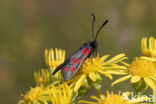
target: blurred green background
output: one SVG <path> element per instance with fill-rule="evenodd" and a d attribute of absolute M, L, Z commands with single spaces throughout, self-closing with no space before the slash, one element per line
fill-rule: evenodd
<path fill-rule="evenodd" d="M 44 52 L 45 48 L 57 48 L 66 49 L 67 56 L 68 56 L 82 45 L 83 43 L 92 39 L 91 34 L 91 27 L 92 17 L 89 12 L 93 12 L 96 16 L 95 31 L 96 31 L 105 19 L 109 19 L 109 22 L 105 28 L 101 32 L 98 38 L 99 45 L 98 50 L 100 55 L 109 54 L 113 57 L 117 54 L 124 52 L 128 56 L 130 61 L 136 56 L 140 56 L 141 52 L 140 41 L 142 37 L 147 36 L 156 35 L 156 1 L 152 0 L 85 0 L 20 0 L 0 0 L 0 67 L 0 103 L 2 104 L 17 103 L 20 98 L 20 95 L 25 93 L 30 87 L 35 85 L 33 78 L 33 72 L 40 69 L 45 66 L 44 59 Z M 130 89 L 131 91 L 131 84 L 130 85 L 128 80 L 110 89 L 117 90 L 121 89 L 125 90 Z M 109 89 L 109 85 L 111 81 L 106 78 L 103 82 L 103 90 Z"/>

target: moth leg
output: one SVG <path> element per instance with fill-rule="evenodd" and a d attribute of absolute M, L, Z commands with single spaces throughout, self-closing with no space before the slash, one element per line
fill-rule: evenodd
<path fill-rule="evenodd" d="M 97 48 L 94 48 L 96 49 L 91 52 L 91 56 L 90 57 L 93 64 L 93 58 L 92 60 L 93 57 L 97 57 Z"/>
<path fill-rule="evenodd" d="M 93 63 L 94 51 L 92 51 L 91 54 L 90 59 L 91 57 L 91 62 Z"/>
<path fill-rule="evenodd" d="M 95 57 L 97 57 L 97 49 L 96 47 L 94 54 Z"/>

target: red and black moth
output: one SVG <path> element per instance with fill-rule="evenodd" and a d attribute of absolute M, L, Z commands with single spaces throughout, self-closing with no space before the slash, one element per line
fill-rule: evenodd
<path fill-rule="evenodd" d="M 56 68 L 54 72 L 53 71 L 53 75 L 61 69 L 62 69 L 61 72 L 64 79 L 66 81 L 70 80 L 78 71 L 79 69 L 82 65 L 85 60 L 90 57 L 93 57 L 94 54 L 97 54 L 97 46 L 98 44 L 96 40 L 99 33 L 104 26 L 108 21 L 109 20 L 104 21 L 104 22 L 101 26 L 97 32 L 95 36 L 94 35 L 94 29 L 95 15 L 92 13 L 91 13 L 93 17 L 92 26 L 92 35 L 93 41 L 90 41 L 85 43 L 75 52 L 69 57 L 60 65 L 57 67 Z"/>

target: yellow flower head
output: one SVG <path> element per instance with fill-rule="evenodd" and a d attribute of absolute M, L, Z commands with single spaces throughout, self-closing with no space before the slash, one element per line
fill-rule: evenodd
<path fill-rule="evenodd" d="M 43 92 L 42 93 L 42 88 L 40 87 L 34 87 L 36 88 L 31 88 L 29 92 L 28 91 L 24 97 L 24 99 L 26 102 L 30 102 L 37 101 L 40 96 L 41 98 L 41 96 Z"/>
<path fill-rule="evenodd" d="M 156 69 L 153 62 L 152 62 L 148 60 L 137 58 L 131 63 L 131 64 L 129 68 L 128 69 L 129 73 L 134 76 L 147 77 L 156 77 Z"/>
<path fill-rule="evenodd" d="M 56 67 L 63 63 L 65 59 L 65 50 L 57 49 L 56 47 L 55 52 L 53 49 L 47 50 L 46 48 L 45 53 L 45 61 L 47 65 L 50 69 L 49 71 L 51 76 L 51 74 L 52 74 Z M 62 76 L 60 72 L 56 73 L 53 77 L 53 79 L 62 79 Z"/>
<path fill-rule="evenodd" d="M 147 37 L 144 38 L 143 37 L 141 42 L 142 50 L 143 55 L 151 57 L 156 57 L 156 39 L 154 37 L 150 37 L 149 39 L 149 43 L 148 44 L 147 42 Z M 148 45 L 147 47 L 147 43 Z"/>
<path fill-rule="evenodd" d="M 127 59 L 127 57 L 125 57 L 125 54 L 120 54 L 116 56 L 109 60 L 106 60 L 109 56 L 110 55 L 106 55 L 100 58 L 98 54 L 97 57 L 93 58 L 89 58 L 85 60 L 82 66 L 79 70 L 79 72 L 74 76 L 76 77 L 71 78 L 73 79 L 69 81 L 69 82 L 72 87 L 74 87 L 74 92 L 78 91 L 78 90 L 84 83 L 87 79 L 88 78 L 92 81 L 94 82 L 98 80 L 96 79 L 101 79 L 100 73 L 101 74 L 102 74 L 111 79 L 112 79 L 112 78 L 111 74 L 105 73 L 106 70 L 111 70 L 115 68 L 119 69 L 126 68 L 126 67 L 118 65 L 118 63 L 125 59 Z"/>
<path fill-rule="evenodd" d="M 148 85 L 154 90 L 156 90 L 156 67 L 154 62 L 150 60 L 145 59 L 141 57 L 142 58 L 135 58 L 133 62 L 131 64 L 126 70 L 124 68 L 123 73 L 125 74 L 129 74 L 125 76 L 116 80 L 116 81 L 111 84 L 114 85 L 120 82 L 128 79 L 131 78 L 131 83 L 136 83 L 142 80 L 140 79 L 143 79 L 147 85 Z M 114 70 L 114 72 L 116 72 L 119 70 Z"/>
<path fill-rule="evenodd" d="M 50 94 L 49 92 L 50 100 L 52 103 L 53 104 L 70 104 L 71 99 L 71 95 L 72 93 L 70 87 L 65 83 L 56 87 L 55 85 L 52 85 L 50 91 L 49 89 Z"/>
<path fill-rule="evenodd" d="M 128 67 L 126 70 L 124 68 L 121 73 L 121 70 L 114 70 L 111 72 L 109 73 L 114 74 L 127 74 L 127 75 L 123 77 L 118 79 L 112 83 L 112 86 L 123 81 L 128 79 L 131 78 L 131 83 L 136 83 L 144 81 L 142 82 L 144 82 L 154 90 L 156 90 L 156 39 L 155 39 L 152 37 L 150 37 L 149 42 L 149 47 L 147 47 L 147 38 L 142 38 L 142 51 L 145 56 L 141 56 L 140 58 L 135 58 L 133 62 L 129 65 L 130 64 L 126 64 L 127 68 Z"/>
<path fill-rule="evenodd" d="M 57 83 L 59 82 L 55 82 L 50 85 L 46 87 L 40 86 L 34 87 L 36 88 L 31 88 L 30 91 L 29 91 L 24 95 L 23 96 L 23 100 L 20 100 L 19 104 L 41 104 L 39 103 L 44 104 L 50 104 L 48 103 L 53 104 L 70 104 L 71 97 L 71 93 L 72 93 L 70 88 L 66 83 L 62 84 Z"/>
<path fill-rule="evenodd" d="M 44 90 L 43 86 L 36 86 L 38 87 L 31 88 L 30 91 L 28 91 L 25 95 L 21 95 L 23 96 L 23 100 L 21 100 L 20 99 L 19 104 L 39 104 L 40 103 L 47 104 L 47 100 L 45 100 L 49 98 L 48 95 L 47 91 Z"/>
<path fill-rule="evenodd" d="M 101 68 L 103 61 L 100 57 L 99 59 L 99 56 L 95 58 L 88 58 L 83 64 L 80 70 L 82 74 L 83 73 L 89 75 L 90 72 L 94 72 L 100 68 Z"/>
<path fill-rule="evenodd" d="M 46 84 L 50 82 L 50 74 L 48 70 L 46 69 L 41 69 L 40 71 L 36 72 L 34 72 L 34 78 L 37 85 Z"/>
<path fill-rule="evenodd" d="M 123 97 L 120 92 L 117 94 L 112 93 L 114 92 L 109 93 L 107 90 L 107 94 L 105 98 L 104 95 L 102 95 L 100 96 L 101 100 L 99 100 L 99 104 L 129 104 L 129 101 L 124 99 L 124 95 Z"/>
<path fill-rule="evenodd" d="M 55 53 L 53 49 L 47 50 L 46 48 L 45 53 L 45 62 L 50 68 L 54 69 L 59 65 L 63 63 L 65 59 L 65 50 L 57 49 L 56 47 L 55 51 Z"/>
<path fill-rule="evenodd" d="M 79 103 L 88 104 L 132 104 L 140 101 L 135 99 L 130 99 L 127 97 L 131 94 L 128 92 L 123 93 L 123 95 L 121 95 L 120 90 L 118 94 L 114 94 L 113 92 L 109 93 L 108 90 L 106 96 L 102 95 L 104 94 L 100 95 L 100 98 L 99 98 L 95 96 L 91 96 L 92 99 L 97 101 L 95 102 L 88 101 L 82 100 L 80 100 Z M 145 99 L 144 97 L 143 101 Z"/>

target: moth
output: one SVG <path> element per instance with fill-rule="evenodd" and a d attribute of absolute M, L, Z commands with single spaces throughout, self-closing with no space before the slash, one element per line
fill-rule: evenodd
<path fill-rule="evenodd" d="M 61 72 L 64 79 L 66 81 L 70 80 L 78 71 L 80 67 L 81 67 L 83 63 L 87 58 L 92 57 L 96 54 L 97 54 L 97 49 L 98 43 L 96 39 L 97 39 L 99 33 L 103 27 L 107 24 L 108 20 L 105 20 L 101 26 L 98 30 L 95 36 L 94 33 L 94 28 L 95 16 L 92 12 L 91 15 L 93 16 L 92 25 L 92 36 L 93 40 L 85 43 L 76 51 L 63 62 L 63 63 L 56 67 L 55 71 L 54 69 L 53 75 L 61 69 L 62 69 Z"/>

